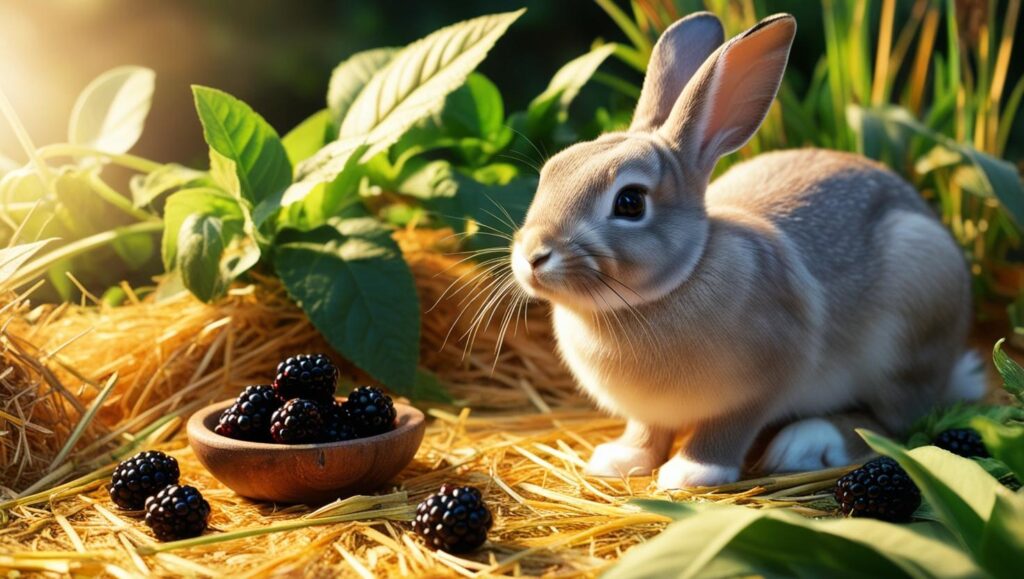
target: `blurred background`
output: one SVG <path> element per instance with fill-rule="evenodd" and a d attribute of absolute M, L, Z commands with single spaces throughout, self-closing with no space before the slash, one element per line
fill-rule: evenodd
<path fill-rule="evenodd" d="M 322 106 L 331 69 L 350 54 L 367 48 L 404 45 L 444 25 L 478 15 L 527 7 L 528 11 L 497 45 L 479 69 L 499 86 L 510 110 L 520 110 L 541 91 L 561 64 L 586 52 L 595 40 L 626 41 L 616 25 L 593 0 L 433 0 L 425 3 L 402 0 L 345 1 L 307 0 L 296 2 L 253 0 L 238 2 L 203 0 L 0 0 L 0 86 L 8 95 L 37 145 L 65 140 L 68 114 L 79 91 L 96 75 L 121 64 L 139 64 L 157 71 L 157 88 L 147 128 L 134 152 L 155 160 L 180 162 L 202 168 L 206 162 L 206 149 L 194 111 L 189 85 L 201 84 L 220 88 L 241 98 L 267 118 L 282 134 Z M 824 50 L 821 3 L 802 0 L 770 1 L 770 10 L 793 12 L 801 23 L 788 75 L 807 79 Z M 608 88 L 596 83 L 587 88 L 575 108 L 583 115 L 608 99 Z M 1019 164 L 1024 154 L 1024 115 L 1018 115 L 1005 157 Z M 0 122 L 0 154 L 21 163 L 25 158 L 7 125 Z M 967 23 L 974 13 L 983 15 L 988 0 L 957 1 Z M 896 27 L 909 18 L 916 2 L 903 0 L 896 2 Z M 1024 72 L 1024 58 L 1013 58 L 1008 76 L 1010 88 Z M 611 69 L 638 83 L 641 75 L 620 63 L 608 62 Z M 996 3 L 994 14 L 1005 14 L 1004 1 Z M 945 43 L 940 29 L 936 45 Z M 1019 43 L 1024 27 L 1015 32 Z"/>

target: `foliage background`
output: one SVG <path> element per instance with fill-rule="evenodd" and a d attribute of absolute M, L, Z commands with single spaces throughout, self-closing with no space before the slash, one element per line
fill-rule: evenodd
<path fill-rule="evenodd" d="M 352 53 L 374 47 L 403 45 L 444 25 L 480 14 L 529 8 L 478 69 L 497 84 L 511 109 L 520 109 L 542 90 L 559 66 L 586 51 L 594 40 L 625 41 L 618 29 L 592 0 L 433 0 L 425 3 L 400 0 L 305 0 L 298 2 L 255 0 L 242 3 L 205 0 L 0 0 L 0 81 L 38 145 L 64 139 L 67 116 L 80 89 L 101 72 L 123 64 L 147 65 L 160 73 L 146 131 L 134 152 L 149 158 L 204 166 L 207 151 L 194 112 L 190 84 L 214 85 L 246 101 L 282 133 L 321 108 L 332 67 Z M 800 25 L 788 74 L 807 78 L 824 49 L 824 36 L 821 32 L 821 3 L 802 0 L 767 0 L 768 10 L 794 12 Z M 608 88 L 592 83 L 573 108 L 581 116 L 608 99 Z M 1006 157 L 1018 165 L 1024 158 L 1024 115 L 1018 115 Z M 20 149 L 7 126 L 0 126 L 0 154 L 21 160 Z M 604 66 L 638 83 L 641 76 L 614 60 Z M 906 20 L 914 2 L 897 1 L 896 27 Z M 1024 58 L 1014 57 L 1008 77 L 1013 80 L 1024 74 Z M 1024 42 L 1024 26 L 1019 26 L 1015 46 Z M 937 46 L 945 45 L 944 32 L 940 30 Z M 1002 14 L 1006 0 L 996 2 Z"/>

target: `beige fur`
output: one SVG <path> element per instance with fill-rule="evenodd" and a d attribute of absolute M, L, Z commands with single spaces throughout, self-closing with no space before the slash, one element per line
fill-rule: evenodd
<path fill-rule="evenodd" d="M 761 466 L 770 470 L 817 468 L 844 463 L 864 453 L 850 433 L 858 425 L 899 432 L 936 401 L 949 397 L 954 366 L 962 359 L 969 320 L 969 279 L 959 248 L 915 191 L 895 174 L 859 156 L 819 150 L 794 150 L 763 155 L 736 166 L 708 186 L 716 160 L 743 145 L 758 128 L 776 94 L 796 27 L 789 15 L 773 16 L 722 46 L 721 24 L 703 12 L 676 23 L 658 41 L 632 129 L 575 145 L 553 157 L 543 168 L 537 196 L 513 245 L 513 271 L 526 293 L 551 303 L 560 352 L 586 392 L 605 410 L 630 419 L 622 438 L 597 448 L 589 466 L 595 475 L 647 474 L 660 464 L 659 485 L 668 488 L 716 484 L 735 480 L 754 438 L 763 427 L 790 421 L 766 451 Z M 625 186 L 641 187 L 645 204 L 643 216 L 635 221 L 612 215 L 616 197 Z M 676 434 L 684 434 L 680 451 L 668 457 Z"/>

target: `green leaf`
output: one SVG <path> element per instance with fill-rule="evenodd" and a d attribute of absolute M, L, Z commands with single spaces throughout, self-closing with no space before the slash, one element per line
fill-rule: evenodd
<path fill-rule="evenodd" d="M 245 233 L 243 222 L 236 219 L 221 219 L 218 215 L 194 213 L 185 218 L 180 228 L 178 242 L 177 269 L 186 288 L 204 302 L 211 302 L 223 296 L 233 281 L 258 262 L 260 251 L 254 240 Z"/>
<path fill-rule="evenodd" d="M 441 126 L 453 135 L 486 138 L 496 136 L 504 127 L 504 104 L 499 90 L 489 79 L 481 74 L 475 72 L 470 74 L 463 85 L 448 95 L 441 113 Z"/>
<path fill-rule="evenodd" d="M 220 260 L 227 243 L 224 230 L 224 223 L 216 215 L 194 213 L 186 217 L 180 228 L 177 244 L 178 250 L 178 259 L 177 268 L 180 272 L 185 286 L 197 297 L 206 303 L 222 296 L 226 292 L 227 284 L 221 274 Z"/>
<path fill-rule="evenodd" d="M 982 533 L 998 492 L 1005 489 L 976 463 L 933 446 L 919 447 L 908 452 L 891 440 L 868 431 L 857 430 L 866 442 L 877 452 L 895 459 L 908 473 L 920 489 L 923 496 L 946 527 L 976 556 L 980 553 Z"/>
<path fill-rule="evenodd" d="M 616 44 L 606 44 L 597 47 L 585 54 L 569 62 L 559 69 L 552 78 L 547 88 L 531 102 L 527 109 L 526 126 L 530 136 L 550 136 L 556 126 L 567 119 L 569 106 L 582 88 L 594 74 L 599 66 L 615 51 Z"/>
<path fill-rule="evenodd" d="M 993 457 L 1008 466 L 1020 480 L 1024 480 L 1024 426 L 1019 425 L 1013 426 L 1006 426 L 986 418 L 978 417 L 969 425 L 980 433 L 985 447 Z"/>
<path fill-rule="evenodd" d="M 969 160 L 979 171 L 979 185 L 986 194 L 997 198 L 1010 216 L 1019 225 L 1024 224 L 1024 184 L 1021 180 L 1021 175 L 1013 164 L 982 152 L 967 144 L 962 144 L 930 129 L 921 123 L 905 108 L 893 105 L 881 107 L 865 108 L 849 105 L 858 109 L 861 115 L 872 117 L 885 125 L 888 133 L 895 134 L 907 129 L 920 136 L 939 144 Z"/>
<path fill-rule="evenodd" d="M 0 287 L 2 287 L 28 260 L 44 246 L 54 240 L 51 238 L 29 243 L 21 244 L 6 248 L 0 249 Z"/>
<path fill-rule="evenodd" d="M 182 224 L 189 215 L 196 214 L 217 216 L 222 222 L 234 220 L 244 225 L 244 215 L 238 201 L 230 195 L 218 189 L 206 187 L 181 190 L 168 197 L 164 214 L 164 231 L 161 250 L 165 271 L 173 271 L 177 265 L 177 245 Z"/>
<path fill-rule="evenodd" d="M 124 66 L 105 72 L 91 82 L 78 97 L 72 111 L 69 126 L 68 139 L 71 144 L 82 145 L 117 154 L 126 152 L 132 148 L 142 134 L 144 123 L 149 111 L 154 90 L 155 74 L 151 69 L 135 66 Z"/>
<path fill-rule="evenodd" d="M 427 370 L 422 369 L 418 369 L 416 375 L 416 381 L 412 390 L 409 394 L 409 398 L 415 401 L 435 402 L 447 404 L 452 404 L 454 400 L 447 390 L 444 384 L 437 375 Z"/>
<path fill-rule="evenodd" d="M 1024 404 L 1024 368 L 1019 365 L 1002 350 L 1002 345 L 1005 340 L 1001 339 L 994 345 L 993 356 L 994 363 L 1004 382 L 1003 386 L 1005 390 L 1011 394 L 1020 404 Z"/>
<path fill-rule="evenodd" d="M 192 87 L 196 108 L 203 127 L 204 137 L 212 152 L 234 162 L 241 196 L 254 206 L 265 200 L 278 196 L 291 184 L 292 169 L 283 145 L 275 130 L 246 104 L 233 96 L 215 89 L 199 86 Z"/>
<path fill-rule="evenodd" d="M 614 578 L 667 577 L 725 577 L 753 575 L 784 576 L 976 577 L 980 571 L 939 526 L 929 523 L 900 526 L 867 519 L 811 520 L 780 509 L 755 510 L 743 507 L 718 505 L 693 505 L 687 508 L 692 514 L 686 515 L 676 507 L 664 501 L 645 501 L 640 505 L 680 519 L 655 538 L 627 552 L 605 576 Z"/>
<path fill-rule="evenodd" d="M 303 121 L 284 136 L 282 142 L 289 160 L 293 166 L 313 155 L 329 141 L 332 132 L 331 125 L 331 111 L 323 108 Z"/>
<path fill-rule="evenodd" d="M 340 126 L 352 104 L 373 76 L 390 62 L 399 49 L 395 48 L 377 48 L 356 53 L 336 66 L 331 75 L 327 95 L 327 103 L 330 116 L 336 125 Z"/>
<path fill-rule="evenodd" d="M 162 166 L 158 169 L 150 173 L 133 176 L 129 183 L 134 205 L 138 207 L 143 207 L 152 203 L 162 196 L 178 189 L 201 184 L 209 178 L 209 174 L 180 165 L 171 163 Z"/>
<path fill-rule="evenodd" d="M 982 566 L 994 577 L 1010 579 L 1020 577 L 1020 562 L 1024 560 L 1024 496 L 1006 491 L 997 495 L 993 509 L 981 540 L 982 547 L 978 559 Z"/>
<path fill-rule="evenodd" d="M 134 233 L 136 234 L 121 235 L 114 239 L 111 245 L 113 249 L 124 262 L 132 269 L 138 269 L 147 263 L 152 256 L 155 248 L 152 235 L 151 233 Z"/>
<path fill-rule="evenodd" d="M 332 219 L 327 225 L 308 231 L 285 229 L 278 237 L 274 265 L 289 294 L 304 310 L 313 324 L 337 351 L 385 385 L 401 393 L 409 393 L 415 386 L 419 347 L 419 303 L 412 275 L 388 229 L 372 218 Z"/>
<path fill-rule="evenodd" d="M 368 149 L 359 152 L 360 158 L 366 160 L 387 148 L 419 120 L 437 112 L 443 107 L 447 95 L 460 86 L 482 60 L 494 44 L 524 11 L 520 10 L 475 18 L 443 28 L 407 46 L 394 56 L 383 69 L 379 70 L 359 93 L 347 111 L 339 131 L 339 139 L 325 147 L 298 168 L 298 174 L 302 181 L 316 183 L 330 181 L 341 171 L 358 148 L 365 145 Z M 300 186 L 307 193 L 312 187 L 307 183 Z"/>
<path fill-rule="evenodd" d="M 465 242 L 469 249 L 482 249 L 509 245 L 509 238 L 522 222 L 536 190 L 537 181 L 534 177 L 514 180 L 506 185 L 496 186 L 486 185 L 460 174 L 454 174 L 452 182 L 455 186 L 454 190 L 443 188 L 444 194 L 425 199 L 422 205 L 443 223 L 451 227 L 458 233 L 466 233 Z"/>

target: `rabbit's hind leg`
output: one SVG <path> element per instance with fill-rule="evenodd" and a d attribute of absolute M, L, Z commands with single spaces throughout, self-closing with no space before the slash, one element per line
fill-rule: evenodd
<path fill-rule="evenodd" d="M 886 429 L 871 415 L 861 412 L 848 412 L 825 417 L 806 418 L 789 424 L 776 434 L 758 462 L 757 470 L 767 473 L 792 472 L 803 472 L 847 465 L 861 460 L 870 454 L 869 449 L 855 432 L 855 428 L 863 428 L 887 435 Z"/>

